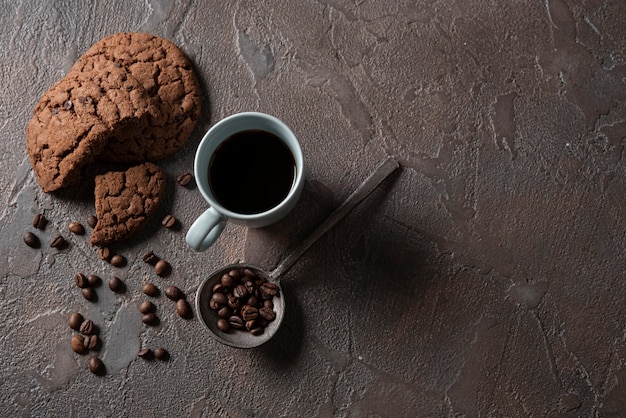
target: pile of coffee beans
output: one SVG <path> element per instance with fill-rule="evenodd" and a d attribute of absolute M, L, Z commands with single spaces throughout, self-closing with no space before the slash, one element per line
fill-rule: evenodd
<path fill-rule="evenodd" d="M 221 332 L 228 332 L 232 330 L 240 330 L 249 332 L 253 335 L 261 335 L 270 322 L 276 318 L 273 301 L 274 297 L 279 295 L 279 287 L 275 284 L 270 282 L 263 276 L 248 268 L 234 268 L 222 275 L 220 282 L 213 286 L 209 307 L 217 312 L 218 319 L 216 325 Z"/>
<path fill-rule="evenodd" d="M 73 351 L 81 355 L 86 355 L 90 351 L 98 351 L 100 347 L 101 343 L 98 337 L 98 329 L 92 320 L 86 319 L 78 312 L 72 312 L 69 317 L 68 322 L 70 328 L 78 332 L 72 336 L 70 343 Z M 89 370 L 93 373 L 99 375 L 105 373 L 105 367 L 101 360 L 95 356 L 90 358 L 88 365 Z"/>

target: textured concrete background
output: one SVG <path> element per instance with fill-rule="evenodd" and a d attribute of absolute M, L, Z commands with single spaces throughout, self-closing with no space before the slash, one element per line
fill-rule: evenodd
<path fill-rule="evenodd" d="M 623 416 L 626 406 L 626 188 L 624 149 L 626 138 L 626 2 L 605 0 L 239 1 L 1 1 L 0 6 L 0 379 L 0 416 Z M 118 249 L 130 262 L 121 270 L 99 260 L 86 237 L 69 236 L 66 223 L 95 213 L 89 189 L 46 195 L 38 188 L 26 156 L 25 127 L 37 100 L 93 42 L 119 31 L 147 31 L 173 40 L 192 58 L 203 85 L 204 108 L 197 128 L 185 148 L 161 163 L 169 179 L 167 201 L 158 216 L 171 212 L 182 221 L 178 232 L 155 226 Z M 203 254 L 194 253 L 184 245 L 184 231 L 206 207 L 197 190 L 177 187 L 174 177 L 192 168 L 194 150 L 204 131 L 223 116 L 248 109 L 270 113 L 287 121 L 301 141 L 308 167 L 306 191 L 292 215 L 277 225 L 256 231 L 231 224 L 215 246 Z M 395 156 L 403 165 L 401 170 L 304 255 L 283 281 L 289 306 L 286 322 L 275 339 L 261 348 L 247 351 L 223 346 L 212 340 L 196 319 L 180 320 L 166 297 L 156 298 L 161 325 L 149 328 L 140 322 L 141 283 L 177 284 L 193 302 L 196 288 L 210 270 L 240 259 L 271 269 L 367 176 L 386 155 Z M 72 353 L 67 317 L 75 309 L 98 324 L 103 345 L 97 354 L 106 364 L 107 376 L 94 376 L 86 369 L 87 357 Z M 77 272 L 124 279 L 128 291 L 118 296 L 102 285 L 95 304 L 83 299 L 72 281 Z M 21 238 L 37 212 L 51 220 L 40 236 L 44 245 L 36 251 L 25 246 Z M 160 279 L 140 258 L 149 249 L 173 263 L 172 275 Z M 141 346 L 166 347 L 172 355 L 166 363 L 135 358 Z M 70 247 L 60 252 L 46 245 L 57 232 L 70 239 Z"/>

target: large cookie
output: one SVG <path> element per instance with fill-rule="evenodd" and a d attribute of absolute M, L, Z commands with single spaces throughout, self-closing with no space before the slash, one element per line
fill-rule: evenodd
<path fill-rule="evenodd" d="M 95 205 L 98 221 L 90 239 L 91 245 L 102 247 L 133 237 L 145 226 L 151 216 L 156 212 L 165 192 L 165 178 L 161 169 L 152 163 L 145 163 L 120 172 L 110 172 L 95 177 Z"/>
<path fill-rule="evenodd" d="M 130 126 L 134 128 L 147 126 L 150 120 L 158 117 L 158 110 L 140 82 L 121 69 L 112 68 L 71 74 L 61 80 L 45 93 L 35 107 L 33 118 L 29 121 L 26 132 L 28 154 L 39 184 L 45 193 L 78 183 L 84 166 L 93 161 L 107 147 L 113 146 L 108 143 L 108 138 L 118 132 L 125 131 Z"/>
<path fill-rule="evenodd" d="M 150 95 L 156 98 L 159 104 L 159 116 L 151 119 L 149 125 L 112 136 L 109 140 L 109 146 L 100 154 L 99 159 L 114 162 L 134 163 L 157 160 L 173 153 L 183 145 L 193 130 L 200 113 L 200 87 L 190 61 L 178 47 L 166 39 L 145 33 L 116 33 L 96 42 L 70 69 L 70 74 L 76 72 L 107 69 L 113 66 L 123 68 L 139 80 Z"/>

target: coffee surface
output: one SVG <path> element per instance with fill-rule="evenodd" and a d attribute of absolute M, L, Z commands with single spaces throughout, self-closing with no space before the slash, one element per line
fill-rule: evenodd
<path fill-rule="evenodd" d="M 252 214 L 261 213 L 271 209 L 281 203 L 288 195 L 296 175 L 295 160 L 289 149 L 280 138 L 269 132 L 258 130 L 247 130 L 232 135 L 219 145 L 210 162 L 208 172 L 209 185 L 217 201 L 227 209 L 240 214 Z"/>

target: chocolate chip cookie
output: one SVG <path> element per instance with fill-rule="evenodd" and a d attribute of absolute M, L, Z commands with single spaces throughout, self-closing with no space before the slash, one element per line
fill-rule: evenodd
<path fill-rule="evenodd" d="M 106 161 L 132 163 L 157 160 L 173 153 L 183 145 L 193 130 L 200 113 L 200 86 L 190 61 L 178 47 L 166 39 L 145 33 L 116 33 L 96 42 L 70 69 L 70 74 L 85 71 L 100 71 L 114 67 L 123 68 L 139 81 L 150 96 L 155 97 L 159 105 L 159 117 L 152 117 L 146 126 L 136 126 L 131 130 L 114 135 L 109 138 L 108 145 L 97 158 Z"/>
<path fill-rule="evenodd" d="M 156 212 L 165 192 L 165 178 L 161 168 L 150 162 L 134 166 L 125 171 L 111 172 L 96 176 L 95 183 L 95 202 L 96 214 L 98 221 L 91 237 L 90 243 L 94 246 L 106 246 L 132 237 L 142 230 L 152 215 Z"/>
<path fill-rule="evenodd" d="M 45 193 L 76 184 L 80 181 L 82 168 L 92 161 L 106 149 L 115 146 L 108 141 L 109 137 L 125 131 L 131 126 L 135 129 L 148 127 L 149 121 L 159 117 L 158 107 L 139 81 L 123 69 L 112 67 L 96 71 L 76 72 L 62 79 L 43 95 L 34 110 L 34 117 L 29 121 L 26 131 L 28 155 L 40 186 Z"/>

